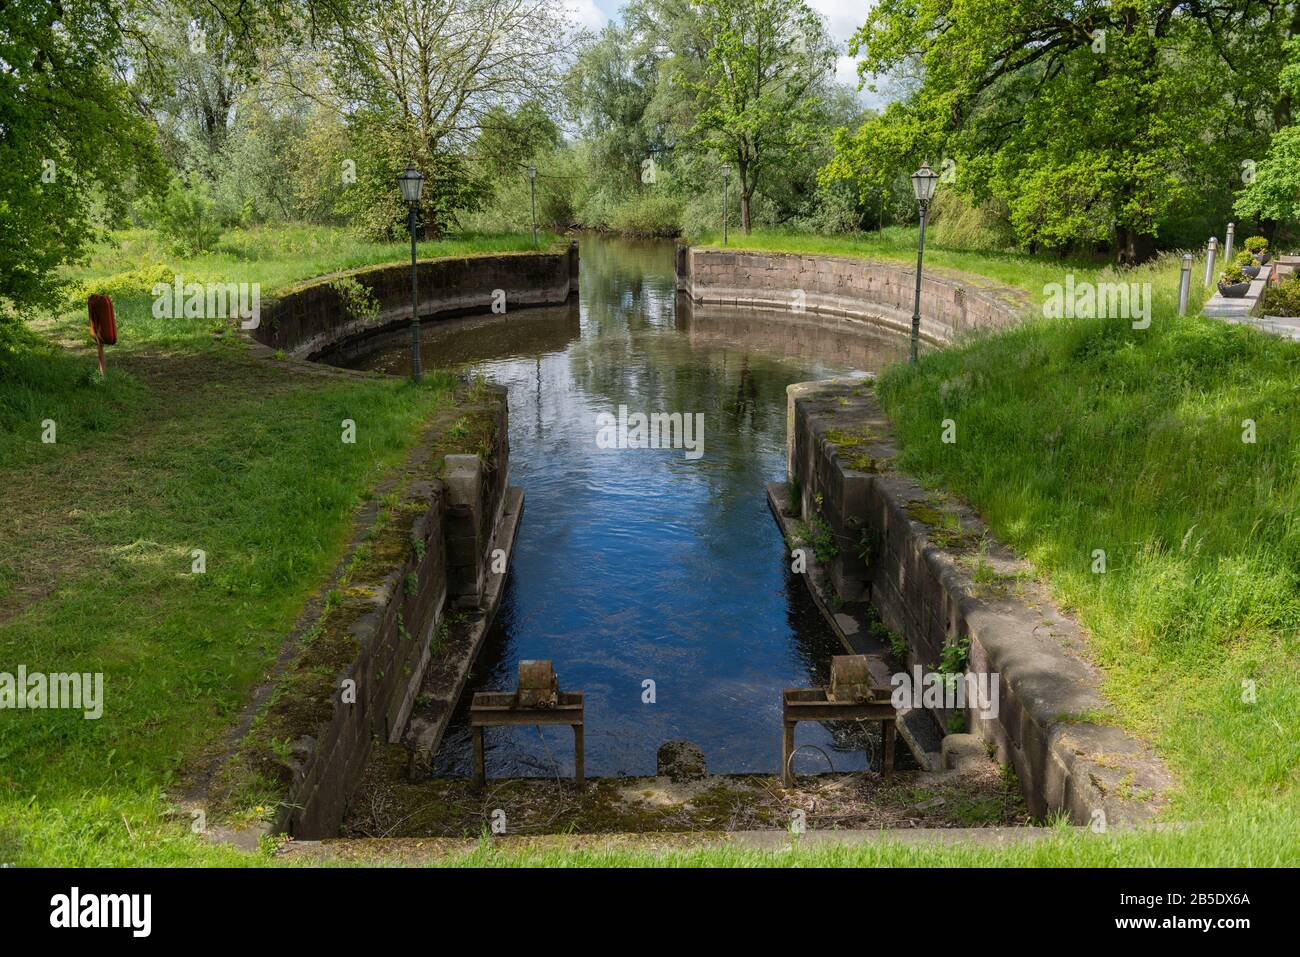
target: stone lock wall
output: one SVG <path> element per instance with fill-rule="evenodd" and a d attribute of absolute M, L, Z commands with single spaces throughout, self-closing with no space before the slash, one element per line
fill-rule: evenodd
<path fill-rule="evenodd" d="M 331 719 L 316 738 L 297 771 L 278 828 L 300 839 L 316 839 L 335 835 L 376 740 L 399 741 L 431 656 L 432 641 L 450 606 L 478 606 L 486 592 L 491 543 L 507 493 L 508 459 L 508 416 L 504 389 L 488 387 L 492 397 L 492 440 L 487 455 L 446 455 L 441 463 L 442 479 L 432 478 L 440 463 L 432 460 L 427 440 L 413 451 L 407 470 L 429 477 L 406 482 L 397 514 L 416 514 L 409 526 L 407 547 L 375 576 L 349 581 L 348 592 L 368 591 L 365 611 L 349 627 L 358 649 L 355 657 L 335 683 L 339 689 L 348 678 L 355 683 L 355 703 L 335 697 Z"/>
<path fill-rule="evenodd" d="M 915 290 L 915 269 L 896 263 L 818 255 L 678 246 L 676 255 L 677 287 L 697 302 L 737 305 L 784 310 L 797 318 L 797 304 L 807 312 L 834 315 L 910 332 Z M 1028 297 L 1020 290 L 986 287 L 924 270 L 921 297 L 921 337 L 935 344 L 948 343 L 970 331 L 1001 328 L 1017 323 L 1032 307 Z"/>
<path fill-rule="evenodd" d="M 998 676 L 998 714 L 985 717 L 967 707 L 965 714 L 969 730 L 991 744 L 1000 760 L 1013 764 L 1032 813 L 1039 816 L 1063 811 L 1077 824 L 1092 823 L 1100 811 L 1108 824 L 1138 823 L 1157 814 L 1172 783 L 1166 767 L 1144 743 L 1116 727 L 1095 723 L 1105 708 L 1098 670 L 1088 662 L 1082 628 L 1056 606 L 1043 586 L 1034 580 L 1031 566 L 992 539 L 979 519 L 965 507 L 940 502 L 946 517 L 918 481 L 891 468 L 896 449 L 889 420 L 877 402 L 870 380 L 842 379 L 789 386 L 789 480 L 798 488 L 801 518 L 828 524 L 839 552 L 830 563 L 830 579 L 842 599 L 869 601 L 889 629 L 903 637 L 909 650 L 907 668 L 935 669 L 946 646 L 968 642 L 966 671 Z M 952 715 L 940 709 L 934 715 L 941 729 Z M 979 582 L 975 575 L 976 558 L 987 566 Z"/>
<path fill-rule="evenodd" d="M 250 333 L 260 344 L 283 350 L 292 358 L 314 359 L 345 342 L 409 324 L 411 295 L 409 262 L 363 268 L 320 278 L 288 290 L 262 304 L 259 325 Z M 421 319 L 489 311 L 496 290 L 504 291 L 507 309 L 564 303 L 578 288 L 579 251 L 575 241 L 564 250 L 431 259 L 417 262 L 417 294 Z M 372 294 L 379 307 L 376 315 L 362 318 L 350 317 L 335 282 L 343 278 L 353 279 Z"/>
<path fill-rule="evenodd" d="M 508 470 L 508 427 L 505 417 L 506 404 L 502 402 L 497 416 L 491 452 L 484 458 L 476 455 L 449 455 L 446 459 L 444 479 L 447 491 L 446 536 L 448 553 L 447 586 L 449 597 L 456 604 L 477 606 L 484 592 L 486 578 L 492 563 L 491 548 L 505 503 L 506 486 L 504 478 Z"/>

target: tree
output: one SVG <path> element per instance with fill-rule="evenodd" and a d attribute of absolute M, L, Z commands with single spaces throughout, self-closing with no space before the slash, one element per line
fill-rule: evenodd
<path fill-rule="evenodd" d="M 687 48 L 677 50 L 669 67 L 673 83 L 687 92 L 693 120 L 687 135 L 736 165 L 742 226 L 747 235 L 752 229 L 751 201 L 762 178 L 807 147 L 819 134 L 833 74 L 834 52 L 821 17 L 802 0 L 700 0 L 696 7 L 697 37 L 686 40 Z"/>
<path fill-rule="evenodd" d="M 463 156 L 495 108 L 512 111 L 530 101 L 549 107 L 554 103 L 570 38 L 569 22 L 550 0 L 354 0 L 345 16 L 329 22 L 315 48 L 330 80 L 332 105 L 352 122 L 364 116 L 369 129 L 382 134 L 384 149 L 371 152 L 366 143 L 356 156 L 358 192 L 366 197 L 355 202 L 391 205 L 392 179 L 407 161 L 422 168 L 427 178 L 422 212 L 426 233 L 438 231 L 463 203 L 472 202 L 471 174 L 464 169 Z"/>
<path fill-rule="evenodd" d="M 1249 181 L 1237 198 L 1235 209 L 1239 215 L 1253 217 L 1265 233 L 1271 234 L 1278 221 L 1300 223 L 1300 122 L 1280 126 L 1273 137 L 1263 160 L 1254 168 L 1248 166 L 1244 177 Z M 1289 61 L 1278 76 L 1282 93 L 1277 99 L 1288 106 L 1300 98 L 1300 37 L 1292 37 L 1288 44 Z"/>
<path fill-rule="evenodd" d="M 58 268 L 79 261 L 95 233 L 95 208 L 102 203 L 109 218 L 123 214 L 129 184 L 158 188 L 164 182 L 150 127 L 134 109 L 124 83 L 110 72 L 120 43 L 122 6 L 114 0 L 65 0 L 60 5 L 43 0 L 10 0 L 0 4 L 0 322 L 7 313 L 23 314 L 57 305 L 61 287 Z"/>
<path fill-rule="evenodd" d="M 838 173 L 873 170 L 868 176 L 881 180 L 890 165 L 946 155 L 957 162 L 957 187 L 977 201 L 995 200 L 1007 208 L 1018 240 L 1028 247 L 1110 244 L 1121 262 L 1138 262 L 1153 254 L 1162 225 L 1186 207 L 1214 200 L 1225 215 L 1234 159 L 1254 154 L 1273 119 L 1258 107 L 1268 71 L 1260 66 L 1278 51 L 1277 36 L 1292 12 L 1239 0 L 1214 5 L 1168 0 L 998 0 L 882 0 L 855 38 L 850 51 L 863 54 L 862 75 L 882 75 L 911 66 L 919 67 L 922 83 L 916 94 L 853 137 L 841 137 Z"/>

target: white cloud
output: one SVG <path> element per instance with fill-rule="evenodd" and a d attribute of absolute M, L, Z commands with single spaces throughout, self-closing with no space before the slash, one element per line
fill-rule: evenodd
<path fill-rule="evenodd" d="M 595 32 L 603 28 L 609 21 L 609 17 L 599 8 L 594 0 L 565 0 L 565 5 L 575 24 L 579 27 L 584 27 Z"/>
<path fill-rule="evenodd" d="M 864 24 L 871 9 L 874 4 L 873 0 L 809 0 L 809 4 L 826 18 L 831 36 L 842 47 L 852 35 Z"/>

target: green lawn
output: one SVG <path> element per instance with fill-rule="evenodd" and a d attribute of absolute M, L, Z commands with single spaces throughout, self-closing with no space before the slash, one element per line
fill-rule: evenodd
<path fill-rule="evenodd" d="M 126 297 L 118 306 L 120 345 L 109 349 L 109 376 L 101 383 L 84 333 L 85 301 L 42 324 L 44 336 L 24 335 L 19 349 L 0 353 L 0 479 L 6 490 L 0 529 L 0 671 L 105 673 L 104 717 L 85 721 L 79 712 L 6 710 L 0 717 L 0 863 L 65 861 L 154 860 L 119 848 L 118 830 L 134 848 L 156 847 L 160 864 L 188 854 L 211 855 L 180 825 L 165 825 L 163 794 L 190 760 L 223 733 L 264 674 L 307 597 L 337 562 L 356 509 L 386 468 L 398 463 L 428 417 L 456 401 L 450 378 L 429 375 L 419 387 L 397 380 L 356 380 L 296 372 L 291 365 L 252 359 L 230 331 L 208 320 L 153 321 L 147 297 Z M 264 282 L 268 290 L 316 274 L 369 262 L 401 261 L 407 246 L 350 244 L 342 231 L 288 229 L 229 233 L 217 253 L 187 262 L 165 261 L 188 278 Z M 158 251 L 148 234 L 128 233 L 122 249 L 99 249 L 85 274 L 101 277 L 136 269 Z M 528 236 L 424 244 L 423 255 L 454 255 L 531 248 Z M 206 574 L 191 574 L 194 549 L 206 552 Z M 341 442 L 343 419 L 356 422 L 356 444 Z M 55 424 L 55 443 L 41 442 L 47 419 Z"/>
<path fill-rule="evenodd" d="M 1300 345 L 1207 319 L 1176 319 L 1166 307 L 1148 330 L 1135 330 L 1124 320 L 1044 321 L 926 356 L 915 370 L 896 366 L 881 379 L 880 395 L 903 440 L 899 466 L 973 504 L 998 535 L 1028 557 L 1090 631 L 1091 655 L 1103 668 L 1112 721 L 1152 741 L 1181 781 L 1169 817 L 1180 820 L 1225 821 L 1272 814 L 1300 839 L 1300 479 Z M 956 421 L 958 442 L 940 442 L 942 420 Z M 1093 571 L 1097 549 L 1105 551 L 1105 572 Z"/>
<path fill-rule="evenodd" d="M 895 365 L 881 379 L 880 394 L 903 443 L 899 466 L 973 504 L 997 535 L 1031 560 L 1059 598 L 1089 628 L 1093 657 L 1103 669 L 1114 722 L 1154 742 L 1181 781 L 1169 818 L 1214 822 L 1258 849 L 1284 834 L 1294 848 L 1300 839 L 1300 511 L 1300 345 L 1235 325 L 1176 315 L 1178 257 L 1169 254 L 1139 269 L 1115 270 L 1027 256 L 926 248 L 926 265 L 982 275 L 1042 297 L 1044 285 L 1072 271 L 1078 281 L 1152 282 L 1153 324 L 1143 331 L 1124 320 L 1044 320 L 925 355 L 917 368 Z M 855 240 L 770 233 L 731 236 L 730 246 L 914 261 L 916 231 L 896 228 Z M 1199 262 L 1193 268 L 1193 313 L 1204 300 Z M 957 444 L 940 442 L 941 422 L 957 422 Z M 1106 573 L 1092 572 L 1096 548 L 1106 551 Z M 1254 422 L 1255 442 L 1242 441 L 1247 418 Z"/>

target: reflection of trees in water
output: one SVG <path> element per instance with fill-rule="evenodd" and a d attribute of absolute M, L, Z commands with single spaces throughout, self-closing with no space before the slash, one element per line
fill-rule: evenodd
<path fill-rule="evenodd" d="M 445 369 L 509 359 L 517 356 L 563 352 L 582 335 L 578 297 L 571 297 L 565 305 L 516 309 L 503 315 L 483 315 L 445 319 L 425 319 L 422 323 L 421 355 L 423 367 L 430 369 Z M 402 375 L 410 374 L 409 327 L 377 336 L 356 348 L 357 354 L 343 363 L 348 367 Z"/>
<path fill-rule="evenodd" d="M 580 242 L 580 279 L 581 297 L 587 311 L 587 321 L 603 332 L 623 328 L 634 330 L 660 325 L 672 317 L 672 303 L 676 285 L 672 244 L 659 241 L 585 239 Z"/>
<path fill-rule="evenodd" d="M 469 319 L 449 320 L 434 326 L 425 333 L 422 344 L 422 356 L 427 364 L 436 368 L 495 361 L 519 356 L 563 352 L 582 335 L 579 300 L 572 296 L 564 306 L 525 308 L 509 311 L 503 315 L 478 316 Z"/>

